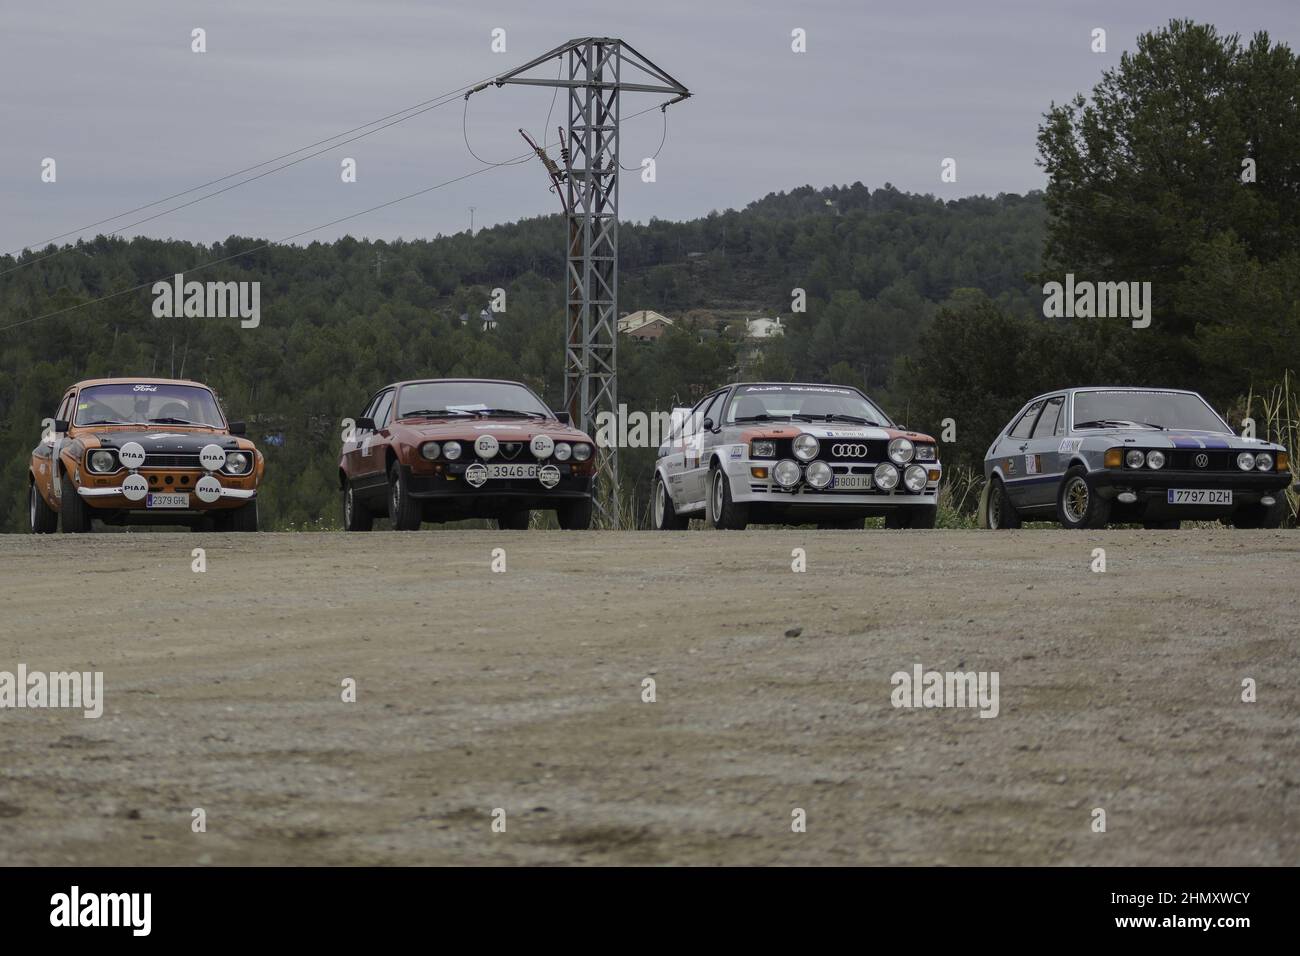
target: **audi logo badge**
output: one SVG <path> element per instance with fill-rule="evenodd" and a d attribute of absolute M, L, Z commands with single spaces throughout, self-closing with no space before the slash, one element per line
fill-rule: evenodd
<path fill-rule="evenodd" d="M 1208 455 L 1204 453 L 1201 453 L 1196 455 L 1194 460 L 1197 467 L 1200 468 L 1207 468 L 1209 461 Z"/>
<path fill-rule="evenodd" d="M 848 444 L 840 443 L 832 446 L 831 452 L 834 457 L 856 457 L 861 458 L 867 456 L 868 450 L 866 444 Z"/>

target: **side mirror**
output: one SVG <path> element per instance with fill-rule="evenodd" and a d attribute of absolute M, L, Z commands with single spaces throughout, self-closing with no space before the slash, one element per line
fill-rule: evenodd
<path fill-rule="evenodd" d="M 356 430 L 373 431 L 375 430 L 375 423 L 373 418 L 363 416 L 356 419 L 355 426 Z"/>
<path fill-rule="evenodd" d="M 569 412 L 565 411 L 555 413 L 556 419 L 562 424 L 567 425 L 571 425 L 571 416 Z"/>
<path fill-rule="evenodd" d="M 55 420 L 54 425 L 54 431 L 61 434 L 66 433 L 69 429 L 69 422 L 66 420 Z"/>
<path fill-rule="evenodd" d="M 240 436 L 245 435 L 247 430 L 245 421 L 231 421 L 228 430 L 231 435 Z"/>
<path fill-rule="evenodd" d="M 705 418 L 702 424 L 703 429 L 712 432 L 714 429 L 714 423 L 712 418 Z"/>

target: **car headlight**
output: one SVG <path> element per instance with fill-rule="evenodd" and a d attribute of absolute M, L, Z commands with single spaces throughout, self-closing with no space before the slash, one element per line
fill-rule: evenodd
<path fill-rule="evenodd" d="M 884 491 L 891 491 L 898 486 L 899 478 L 899 471 L 894 465 L 887 463 L 878 464 L 873 473 L 873 481 L 877 488 Z"/>
<path fill-rule="evenodd" d="M 592 446 L 583 443 L 573 445 L 573 456 L 576 461 L 586 461 L 591 457 L 592 451 Z"/>
<path fill-rule="evenodd" d="M 497 455 L 499 448 L 499 442 L 495 437 L 489 434 L 479 435 L 475 441 L 474 446 L 476 454 L 481 458 L 485 460 L 489 460 Z"/>
<path fill-rule="evenodd" d="M 556 460 L 565 461 L 571 457 L 573 452 L 572 446 L 566 442 L 559 442 L 554 445 L 553 455 Z"/>
<path fill-rule="evenodd" d="M 1237 465 L 1240 470 L 1249 471 L 1255 468 L 1256 460 L 1254 454 L 1249 452 L 1242 452 L 1237 457 Z"/>
<path fill-rule="evenodd" d="M 1259 471 L 1268 471 L 1273 469 L 1273 456 L 1267 453 L 1261 453 L 1256 456 L 1256 466 Z"/>
<path fill-rule="evenodd" d="M 776 449 L 776 442 L 773 440 L 758 440 L 750 443 L 750 454 L 751 458 L 770 458 L 775 457 Z"/>
<path fill-rule="evenodd" d="M 1144 465 L 1146 457 L 1144 451 L 1134 449 L 1127 451 L 1125 458 L 1125 462 L 1128 468 L 1140 468 Z"/>
<path fill-rule="evenodd" d="M 827 487 L 833 478 L 833 471 L 825 462 L 815 461 L 808 466 L 806 472 L 806 479 L 812 487 L 820 489 Z"/>
<path fill-rule="evenodd" d="M 241 475 L 246 473 L 251 467 L 251 457 L 245 452 L 233 451 L 227 453 L 224 469 L 227 473 L 234 475 Z"/>
<path fill-rule="evenodd" d="M 115 470 L 115 459 L 113 453 L 110 451 L 100 449 L 90 453 L 88 464 L 88 470 L 101 474 L 110 472 Z"/>
<path fill-rule="evenodd" d="M 920 444 L 915 446 L 915 458 L 919 461 L 932 461 L 936 460 L 936 446 L 928 444 Z"/>
<path fill-rule="evenodd" d="M 793 440 L 793 452 L 796 458 L 806 462 L 812 459 L 818 454 L 820 446 L 818 440 L 810 434 L 802 433 Z"/>
<path fill-rule="evenodd" d="M 442 451 L 445 458 L 451 461 L 459 459 L 462 454 L 462 447 L 459 442 L 454 440 L 444 443 Z"/>
<path fill-rule="evenodd" d="M 924 490 L 927 482 L 927 472 L 924 466 L 913 464 L 906 469 L 903 476 L 903 481 L 906 489 L 914 493 L 918 493 Z"/>
<path fill-rule="evenodd" d="M 908 439 L 899 437 L 890 441 L 888 448 L 888 458 L 897 464 L 902 465 L 912 460 L 915 450 L 913 443 Z"/>
<path fill-rule="evenodd" d="M 777 463 L 773 470 L 773 476 L 777 484 L 785 488 L 790 488 L 797 484 L 801 476 L 800 468 L 794 460 L 785 459 Z"/>
<path fill-rule="evenodd" d="M 1154 450 L 1147 453 L 1146 458 L 1146 463 L 1149 468 L 1157 470 L 1163 468 L 1166 462 L 1166 457 L 1162 451 Z"/>
<path fill-rule="evenodd" d="M 425 442 L 420 449 L 421 454 L 425 459 L 432 460 L 438 458 L 441 452 L 441 446 L 436 442 Z"/>

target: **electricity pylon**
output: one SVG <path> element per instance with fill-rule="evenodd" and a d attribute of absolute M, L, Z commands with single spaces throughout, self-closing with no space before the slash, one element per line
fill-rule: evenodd
<path fill-rule="evenodd" d="M 543 160 L 565 208 L 568 230 L 566 261 L 567 311 L 565 359 L 565 405 L 575 425 L 593 435 L 602 410 L 617 415 L 618 223 L 620 93 L 629 92 L 671 95 L 660 110 L 690 96 L 689 90 L 619 38 L 576 38 L 464 94 L 505 84 L 557 87 L 567 91 L 568 125 L 561 133 L 561 166 L 549 158 L 543 148 L 529 140 Z M 609 528 L 620 524 L 618 452 L 617 443 L 597 450 L 596 479 L 597 522 Z M 538 66 L 559 59 L 565 62 L 560 77 L 529 76 Z M 636 71 L 637 82 L 624 81 L 625 70 Z"/>

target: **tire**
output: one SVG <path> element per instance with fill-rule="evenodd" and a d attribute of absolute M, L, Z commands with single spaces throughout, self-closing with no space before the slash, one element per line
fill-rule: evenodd
<path fill-rule="evenodd" d="M 562 530 L 588 530 L 591 525 L 593 510 L 593 498 L 586 497 L 581 499 L 563 502 L 556 509 L 558 523 Z"/>
<path fill-rule="evenodd" d="M 1143 521 L 1143 528 L 1147 530 L 1179 530 L 1181 527 L 1181 520 L 1173 519 L 1174 520 L 1154 521 Z"/>
<path fill-rule="evenodd" d="M 1017 529 L 1021 527 L 1022 521 L 1019 514 L 1010 500 L 1002 480 L 994 475 L 990 480 L 988 505 L 985 525 L 988 529 L 997 530 Z"/>
<path fill-rule="evenodd" d="M 62 531 L 66 533 L 87 533 L 92 530 L 90 509 L 81 497 L 66 474 L 62 478 L 62 492 L 59 512 Z"/>
<path fill-rule="evenodd" d="M 1275 529 L 1281 527 L 1286 513 L 1287 506 L 1286 499 L 1279 493 L 1278 497 L 1273 506 L 1254 505 L 1241 508 L 1234 512 L 1229 520 L 1232 526 L 1239 529 Z"/>
<path fill-rule="evenodd" d="M 374 517 L 369 508 L 364 502 L 357 500 L 350 480 L 345 479 L 342 494 L 342 503 L 343 523 L 345 531 L 360 532 L 367 532 L 372 530 Z"/>
<path fill-rule="evenodd" d="M 499 530 L 527 530 L 530 522 L 530 511 L 523 509 L 499 514 L 496 519 L 496 523 Z"/>
<path fill-rule="evenodd" d="M 29 517 L 32 534 L 48 534 L 54 532 L 58 525 L 58 513 L 51 509 L 42 496 L 34 481 L 29 483 Z"/>
<path fill-rule="evenodd" d="M 387 497 L 388 514 L 393 530 L 407 531 L 419 529 L 422 521 L 422 512 L 419 502 L 411 498 L 404 475 L 399 462 L 394 461 L 389 471 L 389 485 Z"/>
<path fill-rule="evenodd" d="M 248 532 L 257 531 L 257 499 L 253 498 L 248 504 L 220 511 L 212 515 L 213 528 L 217 531 L 229 531 Z"/>
<path fill-rule="evenodd" d="M 688 527 L 689 519 L 683 516 L 677 515 L 667 488 L 662 476 L 657 476 L 655 481 L 654 498 L 652 505 L 652 519 L 656 530 L 665 531 L 683 530 Z"/>
<path fill-rule="evenodd" d="M 1077 465 L 1067 470 L 1058 489 L 1057 498 L 1057 517 L 1063 527 L 1070 530 L 1104 528 L 1109 520 L 1110 503 L 1098 494 L 1084 467 Z"/>
<path fill-rule="evenodd" d="M 706 519 L 716 530 L 744 530 L 748 523 L 748 505 L 737 505 L 731 498 L 730 483 L 721 467 L 715 464 L 710 469 L 708 481 L 708 492 L 706 500 Z"/>

